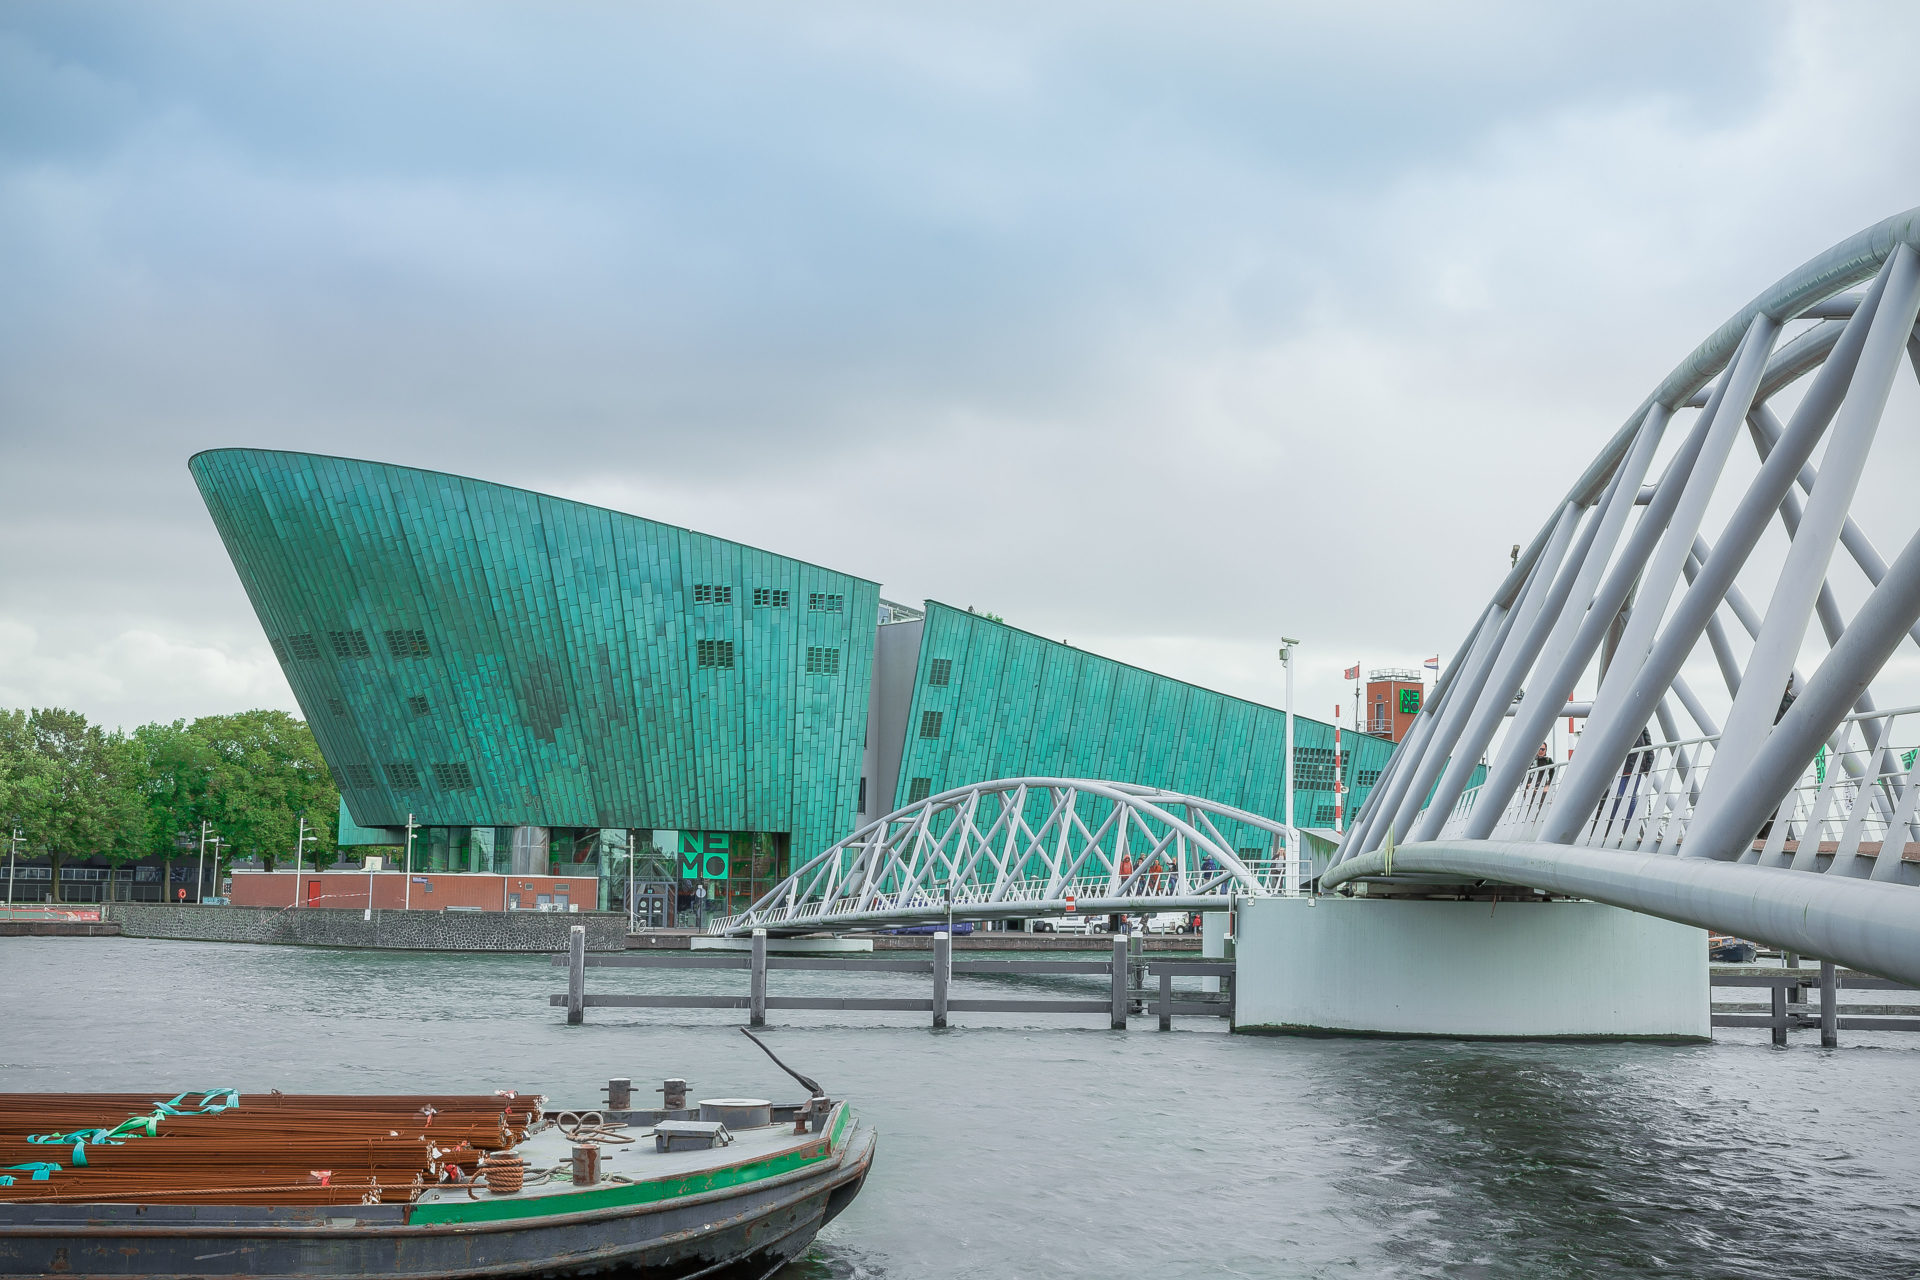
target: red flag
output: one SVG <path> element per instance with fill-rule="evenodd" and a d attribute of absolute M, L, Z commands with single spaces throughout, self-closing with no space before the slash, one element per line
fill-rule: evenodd
<path fill-rule="evenodd" d="M 1351 680 L 1358 680 L 1360 673 L 1360 666 L 1357 664 L 1352 667 L 1348 668 L 1344 671 L 1344 678 Z"/>

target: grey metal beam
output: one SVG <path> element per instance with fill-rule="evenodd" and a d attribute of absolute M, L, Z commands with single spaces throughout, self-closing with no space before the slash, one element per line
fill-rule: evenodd
<path fill-rule="evenodd" d="M 1507 883 L 1596 901 L 1716 931 L 1724 931 L 1910 984 L 1920 984 L 1920 888 L 1720 862 L 1542 843 L 1444 840 L 1402 846 L 1394 853 L 1394 870 Z M 1385 873 L 1384 858 L 1376 852 L 1356 857 L 1331 876 L 1327 887 Z"/>
<path fill-rule="evenodd" d="M 1487 628 L 1464 664 L 1455 686 L 1435 711 L 1433 727 L 1414 762 L 1407 789 L 1393 811 L 1389 829 L 1397 834 L 1410 830 L 1413 822 L 1446 762 L 1467 715 L 1478 700 L 1488 672 L 1511 631 L 1515 617 L 1510 610 L 1498 610 L 1497 627 Z"/>
<path fill-rule="evenodd" d="M 1706 437 L 1709 422 L 1703 415 L 1693 426 L 1661 478 L 1655 500 L 1645 509 L 1626 545 L 1583 613 L 1576 593 L 1562 619 L 1574 625 L 1573 639 L 1561 650 L 1557 664 L 1550 660 L 1557 643 L 1551 639 L 1540 667 L 1552 674 L 1530 680 L 1528 696 L 1521 706 L 1498 759 L 1482 785 L 1480 798 L 1468 820 L 1467 835 L 1471 838 L 1486 838 L 1525 776 L 1532 757 L 1522 754 L 1542 739 L 1596 651 L 1617 610 L 1627 597 L 1645 560 L 1664 531 Z M 1649 420 L 1663 427 L 1667 418 L 1662 412 Z M 1606 557 L 1596 551 L 1596 558 L 1603 563 Z"/>
<path fill-rule="evenodd" d="M 1697 811 L 1687 834 L 1684 853 L 1693 858 L 1734 859 L 1749 849 L 1754 835 L 1795 784 L 1811 760 L 1920 615 L 1920 531 L 1916 533 L 1857 613 L 1846 631 L 1749 764 L 1729 777 L 1720 805 L 1704 814 Z M 1717 756 L 1715 770 L 1709 771 L 1707 787 L 1711 791 L 1719 766 Z"/>
<path fill-rule="evenodd" d="M 1549 808 L 1542 827 L 1542 838 L 1554 842 L 1571 841 L 1610 784 L 1631 743 L 1651 719 L 1657 693 L 1649 695 L 1641 676 L 1660 623 L 1732 445 L 1735 433 L 1747 416 L 1778 330 L 1778 322 L 1761 313 L 1753 318 L 1746 342 L 1720 386 L 1717 401 L 1701 414 L 1708 424 L 1706 440 L 1653 556 L 1645 564 L 1638 586 L 1639 598 L 1612 670 L 1600 685 L 1586 731 Z"/>
<path fill-rule="evenodd" d="M 1780 698 L 1801 643 L 1891 389 L 1892 379 L 1920 309 L 1920 257 L 1910 245 L 1901 245 L 1874 286 L 1884 286 L 1844 399 L 1834 417 L 1823 459 L 1822 473 L 1791 546 L 1745 670 L 1745 686 L 1731 708 L 1695 821 L 1711 816 L 1769 735 Z M 1849 337 L 1873 301 L 1872 292 L 1849 324 Z M 1794 460 L 1793 472 L 1797 474 L 1802 457 Z"/>
<path fill-rule="evenodd" d="M 1579 574 L 1601 521 L 1590 519 L 1569 556 L 1568 545 L 1580 520 L 1581 508 L 1570 502 L 1564 505 L 1557 526 L 1517 612 L 1506 642 L 1468 716 L 1458 740 L 1449 747 L 1449 759 L 1422 816 L 1415 822 L 1409 838 L 1426 839 L 1437 836 L 1505 715 L 1559 615 Z"/>

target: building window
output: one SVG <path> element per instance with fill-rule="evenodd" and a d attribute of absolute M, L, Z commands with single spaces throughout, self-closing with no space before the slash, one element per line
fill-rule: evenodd
<path fill-rule="evenodd" d="M 1296 788 L 1311 790 L 1331 790 L 1334 782 L 1334 768 L 1332 748 L 1306 747 L 1296 747 L 1294 755 L 1294 783 Z"/>
<path fill-rule="evenodd" d="M 927 684 L 931 686 L 938 687 L 945 687 L 950 685 L 952 663 L 950 659 L 942 658 L 931 659 Z"/>
<path fill-rule="evenodd" d="M 1266 857 L 1268 850 L 1258 847 L 1238 847 L 1236 852 L 1242 860 L 1259 860 Z"/>
<path fill-rule="evenodd" d="M 287 648 L 295 660 L 317 660 L 321 655 L 319 647 L 313 635 L 309 633 L 302 633 L 287 637 Z"/>
<path fill-rule="evenodd" d="M 786 608 L 790 606 L 790 591 L 786 589 L 762 588 L 754 588 L 753 604 L 758 607 Z"/>
<path fill-rule="evenodd" d="M 416 715 L 427 715 L 430 710 L 430 702 L 425 696 L 415 695 L 407 698 L 407 704 L 410 711 Z"/>
<path fill-rule="evenodd" d="M 941 711 L 928 710 L 924 711 L 920 724 L 919 736 L 923 739 L 938 739 L 941 735 L 943 716 Z"/>
<path fill-rule="evenodd" d="M 286 644 L 280 638 L 270 638 L 270 644 L 277 659 L 284 665 L 290 661 L 290 656 Z"/>
<path fill-rule="evenodd" d="M 829 647 L 808 647 L 805 667 L 809 674 L 838 675 L 840 666 L 840 649 Z"/>
<path fill-rule="evenodd" d="M 915 777 L 910 780 L 908 795 L 908 803 L 916 803 L 927 798 L 930 792 L 931 780 L 925 777 Z"/>
<path fill-rule="evenodd" d="M 1380 775 L 1380 769 L 1361 770 L 1354 776 L 1354 787 L 1370 787 L 1378 783 Z"/>
<path fill-rule="evenodd" d="M 718 668 L 731 669 L 734 665 L 734 642 L 729 640 L 699 639 L 696 646 L 697 665 L 702 668 Z"/>
<path fill-rule="evenodd" d="M 859 781 L 859 786 L 856 813 L 865 814 L 867 805 L 867 778 L 863 775 Z"/>
<path fill-rule="evenodd" d="M 841 613 L 844 608 L 844 594 L 809 593 L 809 608 L 810 612 Z"/>
<path fill-rule="evenodd" d="M 347 708 L 343 701 L 337 698 L 327 698 L 329 709 L 335 717 L 343 718 L 347 717 Z"/>
<path fill-rule="evenodd" d="M 1321 804 L 1316 807 L 1315 814 L 1315 825 L 1322 827 L 1331 827 L 1334 817 L 1334 806 L 1330 804 Z"/>
<path fill-rule="evenodd" d="M 475 787 L 469 766 L 463 762 L 437 762 L 431 765 L 436 785 L 443 789 L 452 790 L 468 790 Z"/>
<path fill-rule="evenodd" d="M 391 762 L 384 766 L 390 786 L 403 790 L 418 789 L 421 785 L 418 770 L 413 764 L 404 762 Z"/>
<path fill-rule="evenodd" d="M 330 630 L 327 634 L 330 647 L 336 657 L 347 659 L 368 658 L 371 654 L 371 648 L 363 630 Z"/>
<path fill-rule="evenodd" d="M 368 765 L 361 763 L 349 763 L 342 768 L 349 787 L 357 789 L 371 789 L 377 784 L 372 770 Z"/>
<path fill-rule="evenodd" d="M 732 593 L 730 585 L 714 584 L 695 584 L 694 589 L 694 603 L 699 604 L 727 605 L 731 603 Z"/>
<path fill-rule="evenodd" d="M 396 629 L 384 631 L 384 639 L 390 655 L 397 659 L 422 658 L 431 656 L 425 632 L 419 629 Z"/>

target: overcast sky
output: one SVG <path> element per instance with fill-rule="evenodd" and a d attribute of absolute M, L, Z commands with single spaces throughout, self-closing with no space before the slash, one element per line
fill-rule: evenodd
<path fill-rule="evenodd" d="M 471 474 L 655 517 L 873 577 L 892 598 L 972 604 L 1051 637 L 1266 702 L 1279 701 L 1278 636 L 1302 638 L 1301 709 L 1329 716 L 1347 663 L 1409 666 L 1454 648 L 1508 563 L 1594 451 L 1680 358 L 1758 291 L 1834 241 L 1920 201 L 1920 7 L 1889 5 L 1270 5 L 117 5 L 13 2 L 0 9 L 0 705 L 70 705 L 113 725 L 293 702 L 188 475 L 194 450 L 243 444 L 336 453 Z"/>

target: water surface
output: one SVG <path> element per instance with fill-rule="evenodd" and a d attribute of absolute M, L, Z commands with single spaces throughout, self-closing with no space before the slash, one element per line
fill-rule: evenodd
<path fill-rule="evenodd" d="M 935 1033 L 907 1015 L 795 1014 L 769 1032 L 777 1051 L 876 1120 L 880 1155 L 864 1195 L 783 1278 L 1457 1276 L 1915 1277 L 1920 1265 L 1920 1037 L 1860 1036 L 1833 1052 L 1803 1034 L 1785 1051 L 1748 1032 L 1706 1047 L 1506 1045 L 1231 1036 L 1210 1020 L 1180 1019 L 1174 1032 L 1106 1030 L 1103 1018 L 955 1016 L 964 1025 Z M 594 1103 L 607 1076 L 688 1077 L 697 1095 L 796 1093 L 719 1012 L 589 1010 L 587 1026 L 567 1027 L 545 997 L 562 985 L 543 957 L 354 952 L 122 939 L 0 938 L 0 1090 L 36 1090 L 541 1090 L 558 1103 Z M 924 979 L 774 974 L 775 992 L 920 993 Z M 743 986 L 744 973 L 595 971 L 594 985 L 689 990 Z"/>

